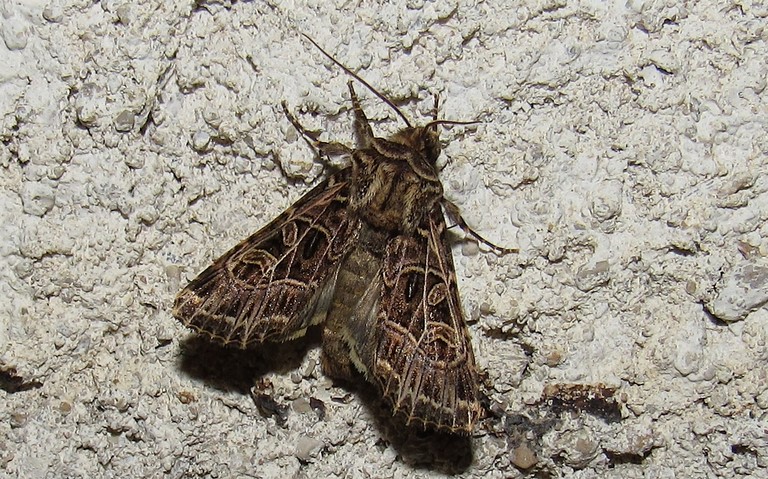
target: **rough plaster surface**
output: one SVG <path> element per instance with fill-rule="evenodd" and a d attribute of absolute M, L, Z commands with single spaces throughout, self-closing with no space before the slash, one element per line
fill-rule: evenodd
<path fill-rule="evenodd" d="M 7 477 L 436 477 L 448 472 L 474 479 L 524 476 L 593 478 L 768 477 L 768 225 L 768 99 L 768 9 L 762 1 L 534 1 L 346 2 L 22 1 L 5 0 L 0 9 L 0 475 Z M 325 139 L 351 140 L 347 77 L 297 34 L 304 31 L 392 99 L 417 123 L 428 117 L 434 92 L 441 94 L 441 118 L 483 121 L 478 127 L 446 129 L 443 178 L 448 197 L 461 206 L 465 219 L 486 237 L 521 252 L 500 257 L 456 236 L 457 275 L 491 412 L 469 441 L 413 433 L 404 439 L 375 419 L 375 397 L 330 383 L 319 370 L 317 340 L 243 353 L 200 344 L 169 313 L 175 293 L 209 262 L 275 216 L 323 176 L 323 167 L 281 114 L 281 99 Z M 609 391 L 619 416 L 579 406 L 556 409 L 541 397 L 545 390 L 574 384 L 594 392 Z M 376 132 L 387 134 L 402 126 L 390 109 L 359 87 Z M 287 412 L 273 416 L 248 393 L 253 385 Z"/>

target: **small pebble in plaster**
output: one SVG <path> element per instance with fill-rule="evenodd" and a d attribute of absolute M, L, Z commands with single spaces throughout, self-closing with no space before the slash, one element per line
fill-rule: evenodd
<path fill-rule="evenodd" d="M 29 33 L 28 29 L 28 25 L 26 21 L 16 15 L 6 18 L 2 25 L 2 34 L 3 40 L 7 48 L 12 51 L 17 50 L 23 50 L 27 45 Z"/>
<path fill-rule="evenodd" d="M 127 132 L 131 131 L 135 123 L 135 114 L 130 111 L 124 110 L 118 114 L 114 121 L 115 129 L 119 132 Z"/>
<path fill-rule="evenodd" d="M 578 289 L 585 292 L 589 291 L 599 286 L 606 284 L 609 280 L 609 262 L 602 260 L 604 261 L 591 262 L 580 267 L 575 276 L 575 284 Z"/>
<path fill-rule="evenodd" d="M 715 287 L 717 293 L 715 297 L 706 303 L 706 309 L 714 316 L 722 321 L 731 322 L 743 320 L 747 315 L 768 303 L 768 266 L 750 261 L 744 261 L 735 266 L 729 271 L 725 273 Z"/>
<path fill-rule="evenodd" d="M 538 459 L 534 451 L 526 444 L 522 444 L 510 452 L 510 460 L 517 468 L 525 470 L 529 469 L 538 463 Z"/>
<path fill-rule="evenodd" d="M 55 203 L 55 192 L 53 188 L 45 184 L 37 182 L 25 182 L 21 188 L 21 195 L 23 211 L 28 214 L 41 217 L 51 210 Z"/>

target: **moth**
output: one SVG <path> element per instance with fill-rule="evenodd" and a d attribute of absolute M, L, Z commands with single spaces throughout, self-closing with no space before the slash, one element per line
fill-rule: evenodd
<path fill-rule="evenodd" d="M 512 251 L 495 246 L 470 229 L 460 215 L 459 208 L 445 198 L 436 165 L 441 149 L 438 126 L 467 123 L 437 119 L 437 97 L 432 121 L 423 126 L 413 126 L 394 104 L 309 39 L 321 52 L 397 111 L 407 126 L 388 138 L 375 137 L 351 81 L 348 85 L 353 110 L 356 147 L 318 140 L 318 136 L 304 128 L 283 102 L 283 109 L 289 121 L 322 156 L 342 155 L 350 164 L 330 175 L 270 223 L 216 260 L 177 295 L 172 315 L 188 327 L 216 342 L 246 348 L 301 337 L 310 326 L 322 325 L 322 364 L 325 375 L 350 382 L 357 371 L 374 384 L 391 407 L 393 414 L 403 414 L 407 424 L 450 433 L 469 434 L 483 413 L 478 390 L 478 374 L 468 331 L 461 308 L 451 250 L 446 235 L 446 216 L 481 242 L 502 253 Z"/>

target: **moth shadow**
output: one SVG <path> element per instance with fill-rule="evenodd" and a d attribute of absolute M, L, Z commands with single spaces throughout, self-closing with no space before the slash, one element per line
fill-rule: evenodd
<path fill-rule="evenodd" d="M 309 330 L 304 337 L 282 343 L 265 343 L 253 348 L 242 349 L 213 342 L 202 336 L 192 334 L 180 342 L 181 355 L 178 364 L 179 370 L 191 377 L 199 380 L 219 390 L 248 394 L 258 378 L 270 373 L 285 374 L 299 367 L 308 350 L 320 344 L 320 337 L 317 332 Z"/>
<path fill-rule="evenodd" d="M 197 379 L 218 390 L 248 394 L 259 378 L 269 373 L 286 374 L 299 367 L 308 350 L 321 345 L 321 333 L 311 328 L 304 337 L 282 343 L 265 343 L 253 348 L 241 349 L 212 342 L 203 336 L 191 334 L 180 342 L 181 355 L 178 364 L 179 370 L 191 377 Z M 392 410 L 374 386 L 367 382 L 360 373 L 350 381 L 334 380 L 339 386 L 355 395 L 369 413 L 384 442 L 392 446 L 404 463 L 415 469 L 422 469 L 450 475 L 463 473 L 471 466 L 474 457 L 471 438 L 459 435 L 425 430 L 417 425 L 408 425 L 405 417 L 401 415 L 392 416 Z"/>
<path fill-rule="evenodd" d="M 361 378 L 350 388 L 355 390 L 357 397 L 372 416 L 377 430 L 381 433 L 382 439 L 391 445 L 404 463 L 415 469 L 427 470 L 449 475 L 461 474 L 470 467 L 474 459 L 474 453 L 471 437 L 429 430 L 425 430 L 419 425 L 407 424 L 407 419 L 402 415 L 392 415 L 392 409 L 373 386 Z"/>

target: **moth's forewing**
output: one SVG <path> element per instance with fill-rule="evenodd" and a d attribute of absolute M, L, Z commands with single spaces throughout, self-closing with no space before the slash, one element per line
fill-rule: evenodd
<path fill-rule="evenodd" d="M 302 335 L 308 326 L 321 322 L 330 302 L 340 261 L 356 243 L 360 221 L 348 213 L 349 170 L 342 170 L 316 187 L 265 227 L 224 254 L 183 289 L 177 296 L 172 314 L 187 326 L 220 343 L 237 345 L 242 348 L 265 341 L 282 341 Z"/>
<path fill-rule="evenodd" d="M 478 399 L 476 367 L 467 329 L 461 310 L 450 249 L 445 238 L 445 223 L 439 205 L 423 222 L 413 235 L 401 235 L 390 239 L 385 246 L 378 273 L 359 296 L 363 298 L 358 307 L 351 311 L 348 318 L 336 320 L 333 309 L 326 328 L 340 328 L 340 337 L 347 337 L 354 364 L 376 384 L 397 413 L 404 414 L 407 422 L 452 432 L 469 433 L 482 412 Z M 342 266 L 342 270 L 349 261 L 358 263 L 359 250 L 365 247 L 361 242 Z M 341 278 L 337 286 L 341 290 L 346 286 Z"/>

